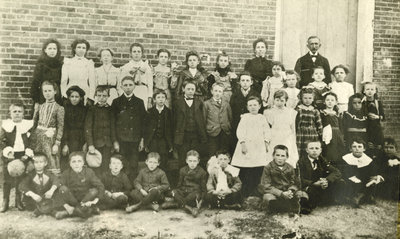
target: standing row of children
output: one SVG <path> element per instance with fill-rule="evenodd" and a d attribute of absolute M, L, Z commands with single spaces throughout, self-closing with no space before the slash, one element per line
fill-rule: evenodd
<path fill-rule="evenodd" d="M 70 86 L 65 93 L 68 99 L 64 108 L 55 102 L 58 85 L 52 81 L 44 81 L 40 87 L 45 102 L 35 107 L 33 132 L 31 138 L 31 144 L 25 144 L 24 149 L 32 148 L 34 152 L 42 152 L 48 160 L 48 169 L 57 176 L 60 172 L 59 152 L 69 156 L 71 169 L 73 169 L 70 152 L 79 151 L 87 146 L 88 156 L 99 151 L 102 158 L 102 163 L 87 163 L 101 168 L 95 170 L 98 176 L 109 170 L 112 151 L 121 153 L 125 163 L 125 171 L 132 183 L 140 179 L 148 182 L 157 177 L 152 174 L 158 166 L 152 168 L 147 160 L 148 172 L 138 173 L 139 151 L 156 152 L 162 157 L 154 157 L 166 171 L 165 163 L 169 152 L 174 151 L 178 153 L 180 169 L 187 163 L 187 153 L 193 150 L 200 152 L 198 158 L 203 167 L 207 158 L 215 154 L 218 148 L 233 152 L 232 165 L 240 168 L 239 172 L 232 170 L 237 179 L 221 179 L 230 183 L 236 181 L 234 189 L 215 190 L 218 199 L 226 199 L 225 192 L 238 192 L 238 178 L 242 182 L 241 195 L 245 197 L 257 194 L 257 189 L 265 166 L 275 157 L 277 146 L 284 147 L 291 167 L 296 167 L 298 158 L 310 156 L 309 143 L 323 141 L 319 144 L 323 154 L 330 164 L 340 168 L 345 151 L 344 142 L 353 147 L 353 137 L 364 137 L 370 144 L 370 149 L 380 150 L 383 141 L 376 142 L 371 132 L 382 132 L 379 121 L 383 119 L 382 105 L 376 98 L 376 86 L 371 83 L 365 84 L 361 107 L 355 107 L 357 99 L 356 94 L 349 104 L 361 118 L 351 117 L 347 118 L 344 141 L 339 128 L 339 114 L 335 109 L 339 102 L 336 94 L 330 91 L 325 94 L 319 89 L 325 73 L 318 68 L 314 69 L 313 81 L 308 88 L 296 89 L 298 75 L 293 71 L 286 71 L 286 77 L 282 76 L 283 65 L 274 62 L 272 69 L 273 76 L 266 78 L 262 87 L 252 87 L 253 80 L 250 72 L 242 72 L 237 83 L 231 79 L 236 75 L 225 70 L 229 65 L 229 57 L 225 54 L 219 55 L 216 72 L 208 77 L 202 72 L 199 55 L 194 52 L 189 52 L 186 57 L 187 69 L 181 72 L 175 80 L 173 74 L 166 76 L 168 89 L 176 85 L 176 90 L 169 98 L 172 111 L 165 105 L 169 94 L 162 90 L 157 89 L 152 97 L 148 97 L 151 85 L 141 80 L 147 71 L 148 64 L 141 61 L 143 47 L 139 44 L 132 44 L 131 49 L 132 58 L 136 54 L 140 55 L 140 66 L 125 66 L 120 70 L 128 72 L 119 82 L 123 93 L 112 101 L 111 106 L 107 103 L 111 94 L 109 85 L 98 85 L 94 91 L 93 104 L 88 110 L 84 107 L 85 95 L 91 95 L 90 91 L 83 89 L 77 85 Z M 14 152 L 21 152 L 25 156 L 33 156 L 30 151 L 20 150 L 20 137 L 10 138 L 10 149 L 3 152 L 3 156 L 10 159 L 15 158 Z M 147 189 L 135 183 L 136 194 L 130 196 L 138 202 L 126 209 L 134 212 L 141 204 L 142 196 L 149 197 L 149 190 L 153 187 L 151 182 Z M 267 106 L 273 97 L 273 107 L 267 107 L 264 116 L 259 113 L 262 107 L 260 99 L 260 90 L 267 93 L 267 98 L 261 98 Z M 94 191 L 82 190 L 83 194 L 77 198 L 85 199 L 83 203 L 94 204 L 93 199 Z M 345 80 L 335 73 L 348 70 L 343 66 L 334 67 L 333 73 L 338 83 Z M 78 42 L 72 50 L 78 54 L 81 47 L 87 47 L 86 43 Z M 23 135 L 16 125 L 26 125 L 14 123 L 11 133 Z M 63 205 L 68 214 L 72 214 L 71 204 L 77 204 L 70 199 L 68 206 Z M 272 78 L 281 79 L 282 85 L 286 84 L 287 88 L 280 89 Z M 319 180 L 316 184 L 326 188 L 327 180 Z M 295 95 L 295 91 L 300 91 L 298 104 Z M 61 195 L 67 195 L 68 190 L 60 189 Z M 160 50 L 159 57 L 165 52 L 170 57 L 169 51 Z M 144 100 L 137 96 L 145 95 L 144 91 L 148 93 Z M 201 201 L 196 196 L 196 206 Z M 159 193 L 151 194 L 155 199 Z M 297 112 L 290 107 L 296 107 Z M 159 189 L 165 189 L 165 184 Z M 205 142 L 208 147 L 204 149 Z M 260 41 L 254 45 L 260 45 Z"/>

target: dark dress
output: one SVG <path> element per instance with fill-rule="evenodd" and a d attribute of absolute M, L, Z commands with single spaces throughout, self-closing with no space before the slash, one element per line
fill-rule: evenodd
<path fill-rule="evenodd" d="M 343 135 L 340 128 L 339 118 L 337 114 L 330 114 L 325 111 L 321 111 L 321 118 L 323 127 L 330 125 L 332 129 L 332 137 L 331 141 L 327 144 L 323 143 L 323 155 L 332 165 L 337 166 L 338 166 L 338 162 L 341 162 L 341 157 L 346 153 L 345 148 L 343 137 Z"/>
<path fill-rule="evenodd" d="M 48 81 L 56 83 L 58 87 L 57 92 L 58 93 L 55 98 L 57 103 L 62 104 L 61 96 L 60 91 L 61 75 L 61 71 L 63 63 L 63 57 L 60 56 L 53 58 L 48 57 L 45 53 L 39 57 L 39 58 L 36 64 L 35 69 L 33 74 L 33 78 L 32 85 L 30 91 L 31 97 L 34 103 L 38 103 L 40 104 L 45 102 L 44 95 L 43 97 L 41 86 L 44 81 Z"/>
<path fill-rule="evenodd" d="M 207 77 L 205 73 L 198 70 L 195 75 L 196 76 L 192 76 L 192 75 L 188 69 L 184 69 L 179 75 L 177 84 L 176 93 L 176 97 L 179 98 L 183 93 L 182 89 L 184 81 L 193 81 L 196 85 L 196 89 L 195 94 L 200 100 L 204 101 L 207 99 L 208 95 L 208 82 L 206 77 Z"/>
<path fill-rule="evenodd" d="M 370 101 L 366 99 L 364 100 L 363 101 L 363 105 L 368 115 L 368 113 L 372 113 L 377 115 L 381 118 L 379 119 L 367 119 L 367 126 L 368 142 L 372 142 L 375 146 L 383 146 L 384 140 L 383 130 L 381 124 L 381 120 L 384 120 L 385 118 L 382 101 L 376 100 Z"/>
<path fill-rule="evenodd" d="M 262 89 L 262 83 L 267 77 L 268 76 L 272 76 L 272 68 L 273 66 L 272 61 L 269 60 L 264 57 L 255 57 L 255 58 L 247 60 L 246 64 L 245 65 L 244 70 L 249 72 L 253 80 L 253 83 L 252 88 L 256 90 L 256 92 L 260 93 Z"/>
<path fill-rule="evenodd" d="M 360 110 L 362 111 L 351 113 L 347 111 L 343 113 L 343 117 L 342 121 L 344 137 L 347 149 L 350 149 L 353 139 L 357 138 L 361 138 L 362 139 L 366 142 L 368 141 L 367 132 L 367 115 L 364 111 Z"/>
<path fill-rule="evenodd" d="M 68 145 L 70 152 L 81 151 L 83 146 L 85 143 L 84 127 L 86 114 L 88 109 L 82 104 L 75 105 L 75 106 L 68 102 L 65 106 L 64 130 L 63 139 L 63 145 Z"/>

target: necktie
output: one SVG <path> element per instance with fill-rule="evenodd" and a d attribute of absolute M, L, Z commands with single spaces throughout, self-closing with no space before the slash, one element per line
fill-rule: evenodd
<path fill-rule="evenodd" d="M 312 162 L 313 166 L 314 171 L 317 167 L 317 161 L 315 160 Z"/>
<path fill-rule="evenodd" d="M 40 182 L 40 186 L 43 187 L 43 174 L 38 174 L 38 177 Z"/>

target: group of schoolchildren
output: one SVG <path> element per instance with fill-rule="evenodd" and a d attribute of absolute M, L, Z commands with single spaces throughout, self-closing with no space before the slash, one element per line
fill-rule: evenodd
<path fill-rule="evenodd" d="M 107 209 L 124 209 L 128 214 L 143 208 L 155 209 L 183 208 L 196 218 L 202 207 L 241 209 L 244 200 L 255 195 L 262 198 L 262 208 L 270 212 L 285 210 L 291 213 L 309 214 L 317 205 L 333 203 L 347 203 L 357 208 L 362 203 L 372 202 L 377 194 L 398 200 L 398 173 L 400 161 L 396 154 L 396 144 L 392 138 L 384 139 L 380 122 L 384 117 L 382 102 L 377 97 L 377 86 L 371 82 L 365 83 L 363 92 L 354 94 L 351 83 L 344 82 L 349 69 L 341 64 L 332 69 L 335 82 L 326 85 L 324 69 L 320 67 L 313 68 L 312 82 L 298 90 L 299 76 L 295 71 L 285 70 L 280 62 L 270 62 L 270 72 L 265 66 L 266 41 L 258 40 L 254 43 L 256 58 L 248 61 L 243 72 L 238 77 L 230 68 L 230 57 L 225 53 L 218 54 L 215 72 L 208 74 L 201 65 L 200 56 L 192 50 L 186 54 L 186 68 L 179 72 L 175 64 L 169 65 L 171 53 L 163 48 L 157 52 L 159 64 L 153 68 L 143 59 L 144 47 L 136 42 L 130 48 L 132 60 L 119 69 L 111 64 L 114 53 L 109 49 L 100 50 L 102 66 L 95 69 L 93 62 L 85 58 L 90 43 L 84 40 L 76 40 L 72 45 L 73 58 L 61 60 L 59 43 L 54 39 L 44 43 L 43 51 L 35 70 L 31 93 L 35 104 L 33 120 L 24 120 L 25 107 L 21 104 L 12 104 L 9 109 L 11 119 L 3 120 L 0 135 L 4 176 L 2 213 L 8 210 L 11 187 L 16 187 L 15 206 L 19 209 L 33 210 L 35 216 L 50 214 L 59 219 L 72 216 L 89 217 Z M 178 159 L 179 172 L 170 168 L 170 158 Z M 145 167 L 139 171 L 141 153 L 146 152 Z M 263 81 L 253 79 L 261 74 Z"/>

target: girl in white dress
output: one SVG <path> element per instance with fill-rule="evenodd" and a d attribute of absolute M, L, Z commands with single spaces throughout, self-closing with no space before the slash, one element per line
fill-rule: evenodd
<path fill-rule="evenodd" d="M 280 89 L 284 87 L 284 81 L 285 69 L 282 63 L 278 62 L 273 62 L 272 72 L 273 76 L 272 77 L 268 77 L 263 81 L 263 85 L 261 93 L 261 97 L 263 104 L 264 107 L 271 108 L 273 105 L 273 101 L 274 101 L 273 97 L 275 92 Z"/>
<path fill-rule="evenodd" d="M 143 100 L 146 110 L 152 106 L 153 86 L 153 73 L 149 65 L 147 60 L 143 61 L 144 50 L 143 46 L 139 43 L 133 43 L 130 48 L 130 51 L 132 58 L 128 63 L 121 67 L 121 71 L 119 79 L 120 82 L 125 76 L 132 76 L 135 81 L 135 87 L 133 91 L 134 95 L 139 98 Z M 120 95 L 123 93 L 121 89 Z"/>
<path fill-rule="evenodd" d="M 273 96 L 274 100 L 274 106 L 270 109 L 264 111 L 264 114 L 268 122 L 271 127 L 271 141 L 269 151 L 271 153 L 270 157 L 272 157 L 273 148 L 277 145 L 284 145 L 288 148 L 289 152 L 289 156 L 287 161 L 291 166 L 295 167 L 298 160 L 298 154 L 296 142 L 295 125 L 295 121 L 297 113 L 294 109 L 288 108 L 285 105 L 288 98 L 288 94 L 283 90 L 277 90 Z"/>
<path fill-rule="evenodd" d="M 96 87 L 99 85 L 104 85 L 108 87 L 109 89 L 109 97 L 107 100 L 107 105 L 111 105 L 113 100 L 119 96 L 119 95 L 118 91 L 120 87 L 118 79 L 118 77 L 120 73 L 120 69 L 113 66 L 112 63 L 113 58 L 114 54 L 112 50 L 108 48 L 100 50 L 99 56 L 103 65 L 99 67 L 95 68 L 96 83 Z"/>
<path fill-rule="evenodd" d="M 299 83 L 298 82 L 300 79 L 299 75 L 293 70 L 288 70 L 286 71 L 285 88 L 282 89 L 284 89 L 288 95 L 288 99 L 286 103 L 286 107 L 293 109 L 295 109 L 299 102 L 299 96 L 300 90 L 295 86 Z"/>
<path fill-rule="evenodd" d="M 242 115 L 237 130 L 237 135 L 238 141 L 232 160 L 232 165 L 240 168 L 240 172 L 239 176 L 242 182 L 242 193 L 244 197 L 253 196 L 260 181 L 263 170 L 263 167 L 267 165 L 272 159 L 267 152 L 271 138 L 270 127 L 266 119 L 263 115 L 258 113 L 261 107 L 261 102 L 259 98 L 251 96 L 247 101 L 247 108 L 249 112 Z"/>

